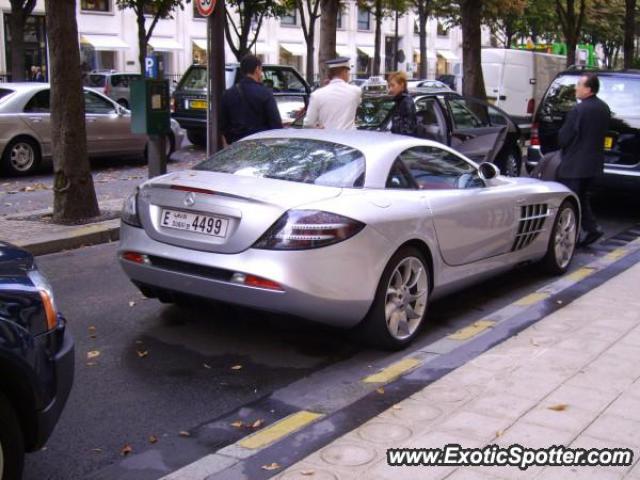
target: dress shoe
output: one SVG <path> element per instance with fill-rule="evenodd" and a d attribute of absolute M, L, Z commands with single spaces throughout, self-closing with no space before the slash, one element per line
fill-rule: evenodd
<path fill-rule="evenodd" d="M 580 246 L 585 247 L 592 244 L 601 238 L 604 233 L 602 230 L 598 229 L 593 231 L 587 232 L 580 243 Z"/>

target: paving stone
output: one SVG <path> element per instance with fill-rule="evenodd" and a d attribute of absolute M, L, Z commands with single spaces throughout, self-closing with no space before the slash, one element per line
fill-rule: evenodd
<path fill-rule="evenodd" d="M 355 432 L 359 438 L 370 442 L 389 446 L 390 447 L 403 441 L 409 438 L 413 435 L 413 431 L 407 427 L 387 422 L 373 421 L 367 423 L 359 428 Z"/>
<path fill-rule="evenodd" d="M 640 422 L 640 399 L 632 394 L 624 392 L 605 410 L 606 414 L 614 415 L 626 418 Z"/>
<path fill-rule="evenodd" d="M 640 448 L 640 421 L 636 421 L 623 417 L 607 414 L 603 414 L 596 420 L 585 430 L 584 435 L 602 439 L 608 441 L 614 445 L 617 443 L 621 446 L 626 446 Z"/>
<path fill-rule="evenodd" d="M 536 401 L 534 399 L 517 396 L 506 393 L 493 392 L 490 394 L 482 396 L 466 405 L 465 410 L 504 419 L 515 420 L 521 416 L 536 405 Z"/>
<path fill-rule="evenodd" d="M 399 421 L 408 426 L 427 423 L 432 423 L 441 418 L 444 413 L 452 410 L 457 406 L 449 403 L 434 405 L 422 399 L 418 400 L 409 399 L 402 402 L 383 413 L 381 417 L 388 421 Z"/>
<path fill-rule="evenodd" d="M 451 386 L 443 384 L 441 385 L 432 385 L 413 395 L 411 398 L 419 400 L 425 400 L 433 404 L 448 403 L 461 404 L 473 398 L 481 389 L 479 388 L 473 388 L 473 386 L 467 386 L 463 383 Z"/>
<path fill-rule="evenodd" d="M 438 431 L 464 438 L 471 437 L 486 442 L 495 438 L 497 433 L 506 429 L 513 423 L 510 419 L 484 415 L 469 411 L 460 411 L 435 427 Z"/>
<path fill-rule="evenodd" d="M 491 391 L 496 392 L 504 392 L 521 397 L 530 398 L 537 401 L 541 400 L 561 385 L 566 380 L 567 376 L 556 372 L 546 372 L 542 374 L 535 370 L 528 368 L 519 370 L 512 375 L 502 380 L 498 381 L 491 387 Z"/>
<path fill-rule="evenodd" d="M 475 468 L 465 467 L 460 467 L 451 474 L 450 476 L 446 477 L 446 480 L 501 480 L 509 477 L 498 477 L 489 473 L 484 473 L 480 470 Z"/>
<path fill-rule="evenodd" d="M 357 478 L 355 475 L 348 477 L 347 474 L 337 474 L 333 473 L 328 470 L 323 470 L 318 468 L 312 464 L 305 464 L 303 461 L 295 465 L 295 468 L 287 470 L 286 472 L 276 478 L 279 480 L 346 480 L 347 478 Z"/>
<path fill-rule="evenodd" d="M 503 446 L 508 446 L 514 444 L 519 444 L 526 448 L 543 448 L 550 447 L 554 445 L 566 445 L 571 442 L 575 435 L 569 432 L 554 429 L 524 421 L 521 419 L 512 426 L 501 436 L 493 443 Z"/>
<path fill-rule="evenodd" d="M 494 349 L 474 359 L 470 363 L 473 367 L 490 370 L 495 372 L 512 371 L 519 365 L 524 363 L 531 357 L 530 349 L 526 347 L 521 347 L 509 345 L 502 349 Z"/>
<path fill-rule="evenodd" d="M 629 442 L 616 440 L 604 439 L 591 436 L 585 432 L 572 442 L 571 448 L 581 448 L 586 450 L 595 449 L 631 448 L 634 452 L 634 459 L 637 463 L 638 449 Z M 604 466 L 596 468 L 599 470 L 613 471 L 615 473 L 628 473 L 632 468 L 631 466 L 622 467 L 614 466 Z"/>
<path fill-rule="evenodd" d="M 597 413 L 601 412 L 612 402 L 619 396 L 619 392 L 613 391 L 608 389 L 600 390 L 596 390 L 592 388 L 563 384 L 545 398 L 545 404 L 553 405 L 564 404 L 581 409 Z"/>
<path fill-rule="evenodd" d="M 618 472 L 609 471 L 602 468 L 582 467 L 546 467 L 541 474 L 536 480 L 556 480 L 560 479 L 565 480 L 619 480 L 623 478 L 623 474 Z"/>
<path fill-rule="evenodd" d="M 597 414 L 591 411 L 578 408 L 574 406 L 563 403 L 552 403 L 544 400 L 540 405 L 523 416 L 522 420 L 527 422 L 546 427 L 567 432 L 576 436 L 596 418 Z M 565 410 L 557 410 L 551 409 L 548 407 L 566 405 Z"/>

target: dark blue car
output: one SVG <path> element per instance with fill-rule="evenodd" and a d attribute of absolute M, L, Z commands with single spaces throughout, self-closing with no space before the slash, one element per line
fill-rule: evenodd
<path fill-rule="evenodd" d="M 72 338 L 65 328 L 66 322 L 63 316 L 58 312 L 49 283 L 38 270 L 31 254 L 8 244 L 0 242 L 0 480 L 20 479 L 25 453 L 41 448 L 51 434 L 65 404 L 72 386 L 74 371 L 74 346 Z"/>

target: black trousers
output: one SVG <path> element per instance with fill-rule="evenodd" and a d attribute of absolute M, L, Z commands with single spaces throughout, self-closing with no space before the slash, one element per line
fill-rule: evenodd
<path fill-rule="evenodd" d="M 566 186 L 574 192 L 578 197 L 581 205 L 582 215 L 582 229 L 589 233 L 599 231 L 600 229 L 594 216 L 592 211 L 590 199 L 591 195 L 591 186 L 593 182 L 593 178 L 559 178 L 558 181 Z"/>

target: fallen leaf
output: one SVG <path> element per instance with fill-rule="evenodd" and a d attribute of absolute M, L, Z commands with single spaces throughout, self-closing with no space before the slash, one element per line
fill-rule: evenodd
<path fill-rule="evenodd" d="M 276 470 L 280 468 L 281 468 L 280 465 L 274 462 L 275 463 L 267 464 L 269 465 L 264 465 L 261 467 L 263 470 L 270 471 Z"/>
<path fill-rule="evenodd" d="M 143 358 L 147 356 L 148 355 L 148 351 L 146 350 L 137 350 L 137 354 L 139 358 Z"/>
<path fill-rule="evenodd" d="M 98 364 L 95 362 L 87 362 L 86 365 L 89 366 L 95 366 Z"/>
<path fill-rule="evenodd" d="M 91 351 L 87 352 L 87 360 L 90 360 L 98 357 L 99 355 L 100 357 L 100 351 L 94 350 L 95 351 Z"/>
<path fill-rule="evenodd" d="M 504 434 L 504 430 L 500 430 L 496 432 L 496 437 L 500 438 L 498 437 L 500 437 Z"/>
<path fill-rule="evenodd" d="M 241 365 L 235 365 L 231 367 L 231 370 L 239 370 L 243 368 L 243 366 Z"/>
<path fill-rule="evenodd" d="M 313 476 L 315 473 L 315 471 L 313 470 L 303 470 L 299 473 L 304 476 Z"/>
<path fill-rule="evenodd" d="M 129 301 L 129 307 L 132 307 L 136 305 L 136 302 L 134 301 Z"/>
<path fill-rule="evenodd" d="M 189 437 L 191 436 L 190 432 L 186 431 L 180 431 L 179 434 L 180 436 L 185 437 Z"/>
<path fill-rule="evenodd" d="M 126 445 L 121 449 L 121 452 L 120 452 L 122 456 L 126 456 L 132 453 L 133 451 L 132 447 L 128 444 L 124 444 Z"/>
<path fill-rule="evenodd" d="M 149 443 L 153 444 L 157 443 L 158 440 L 156 436 L 154 435 L 150 435 L 148 439 Z"/>
<path fill-rule="evenodd" d="M 250 426 L 255 429 L 261 428 L 264 423 L 264 420 L 262 419 L 258 419 Z"/>
<path fill-rule="evenodd" d="M 530 339 L 530 343 L 532 346 L 536 346 L 536 347 L 540 345 L 533 339 Z"/>
<path fill-rule="evenodd" d="M 376 389 L 376 392 L 379 394 L 384 394 L 385 392 L 384 388 L 382 387 L 380 387 Z"/>
<path fill-rule="evenodd" d="M 102 453 L 102 448 L 95 448 L 91 449 L 92 452 L 95 453 Z"/>
<path fill-rule="evenodd" d="M 206 363 L 203 363 L 203 367 L 207 369 L 211 369 L 212 367 Z"/>
<path fill-rule="evenodd" d="M 394 405 L 393 404 L 392 409 L 397 410 L 402 410 L 402 407 L 399 405 Z"/>
<path fill-rule="evenodd" d="M 244 425 L 245 424 L 241 421 L 235 421 L 231 423 L 231 427 L 232 426 L 236 428 L 242 428 Z"/>
<path fill-rule="evenodd" d="M 546 408 L 550 409 L 548 410 L 559 411 L 563 411 L 567 409 L 569 405 L 565 404 L 556 404 Z"/>

